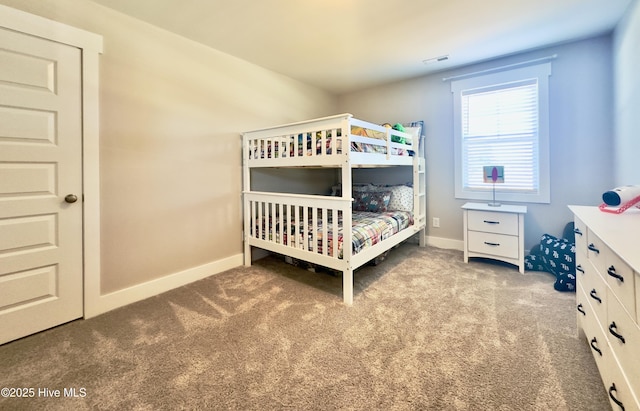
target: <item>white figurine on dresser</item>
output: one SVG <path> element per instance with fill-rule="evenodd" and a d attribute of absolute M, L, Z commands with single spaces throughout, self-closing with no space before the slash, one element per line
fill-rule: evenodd
<path fill-rule="evenodd" d="M 577 322 L 580 335 L 586 338 L 590 346 L 613 409 L 629 411 L 640 409 L 640 210 L 631 209 L 621 214 L 602 213 L 597 207 L 569 206 L 574 215 L 576 242 L 576 292 Z"/>

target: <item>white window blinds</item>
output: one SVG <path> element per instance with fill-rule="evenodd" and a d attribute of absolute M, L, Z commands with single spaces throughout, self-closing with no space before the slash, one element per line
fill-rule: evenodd
<path fill-rule="evenodd" d="M 520 82 L 480 89 L 462 91 L 461 101 L 463 161 L 463 186 L 467 189 L 476 190 L 491 189 L 491 184 L 483 183 L 483 165 L 503 165 L 505 170 L 504 184 L 499 186 L 500 192 L 536 193 L 539 187 L 538 152 L 538 89 L 537 78 Z"/>
<path fill-rule="evenodd" d="M 455 171 L 455 197 L 463 199 L 488 200 L 493 187 L 493 183 L 485 183 L 483 177 L 483 166 L 504 166 L 504 183 L 496 184 L 496 198 L 501 201 L 550 203 L 549 142 L 549 77 L 551 73 L 551 66 L 549 62 L 510 69 L 498 69 L 488 74 L 460 76 L 450 82 L 453 96 Z"/>

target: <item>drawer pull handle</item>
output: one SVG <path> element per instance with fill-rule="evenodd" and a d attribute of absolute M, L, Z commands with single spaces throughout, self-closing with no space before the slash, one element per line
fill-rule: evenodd
<path fill-rule="evenodd" d="M 590 342 L 590 344 L 593 350 L 594 350 L 601 356 L 603 355 L 601 350 L 596 346 L 597 342 L 597 340 L 595 336 Z"/>
<path fill-rule="evenodd" d="M 588 249 L 598 254 L 600 253 L 599 249 L 597 249 L 593 243 L 591 243 L 588 245 Z"/>
<path fill-rule="evenodd" d="M 625 409 L 623 403 L 617 399 L 614 395 L 614 393 L 617 393 L 617 390 L 615 386 L 615 383 L 612 383 L 612 384 L 608 391 L 609 393 L 610 398 L 619 406 L 622 411 L 626 410 Z"/>
<path fill-rule="evenodd" d="M 572 231 L 574 231 L 574 234 L 576 234 L 580 236 L 584 235 L 583 234 L 580 229 L 576 228 Z"/>
<path fill-rule="evenodd" d="M 576 268 L 577 271 L 579 271 L 584 274 L 585 272 L 585 271 L 582 267 L 581 265 L 577 265 Z"/>
<path fill-rule="evenodd" d="M 612 264 L 607 271 L 608 274 L 613 277 L 619 280 L 620 282 L 624 282 L 624 277 L 621 275 L 616 273 L 615 267 Z"/>
<path fill-rule="evenodd" d="M 577 305 L 577 310 L 585 316 L 586 316 L 586 313 L 583 308 L 583 306 L 581 303 Z"/>
<path fill-rule="evenodd" d="M 615 322 L 611 322 L 611 323 L 609 326 L 609 330 L 611 334 L 617 338 L 624 344 L 625 344 L 625 339 L 622 335 L 617 333 L 615 330 L 617 330 L 617 326 L 616 326 Z"/>
<path fill-rule="evenodd" d="M 491 246 L 500 246 L 500 244 L 498 243 L 486 242 L 485 240 L 484 244 Z"/>
<path fill-rule="evenodd" d="M 597 291 L 594 289 L 591 290 L 590 295 L 592 298 L 600 303 L 602 303 L 602 302 L 601 298 L 597 296 Z"/>
<path fill-rule="evenodd" d="M 484 223 L 491 224 L 500 224 L 500 222 L 499 221 L 483 220 Z"/>

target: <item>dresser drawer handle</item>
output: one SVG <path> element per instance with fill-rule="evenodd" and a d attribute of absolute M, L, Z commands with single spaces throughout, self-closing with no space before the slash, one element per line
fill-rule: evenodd
<path fill-rule="evenodd" d="M 576 228 L 572 231 L 574 231 L 574 234 L 576 234 L 580 236 L 584 235 L 583 234 L 580 229 Z"/>
<path fill-rule="evenodd" d="M 608 268 L 607 273 L 611 276 L 617 279 L 621 282 L 624 282 L 624 277 L 621 275 L 616 273 L 615 267 L 613 265 Z"/>
<path fill-rule="evenodd" d="M 615 322 L 611 322 L 611 323 L 609 326 L 609 330 L 611 334 L 617 338 L 624 344 L 625 344 L 625 338 L 620 334 L 616 332 L 617 328 Z"/>
<path fill-rule="evenodd" d="M 499 221 L 483 220 L 484 223 L 491 224 L 500 224 L 500 222 Z"/>
<path fill-rule="evenodd" d="M 580 264 L 576 266 L 576 270 L 584 274 L 585 272 L 585 271 Z"/>
<path fill-rule="evenodd" d="M 485 240 L 484 244 L 491 246 L 500 246 L 500 244 L 498 243 L 486 242 Z"/>
<path fill-rule="evenodd" d="M 583 306 L 581 303 L 577 305 L 577 310 L 585 316 L 586 316 L 586 313 L 583 308 Z"/>
<path fill-rule="evenodd" d="M 594 289 L 591 290 L 590 295 L 592 298 L 600 303 L 602 303 L 602 302 L 601 298 L 597 296 L 597 291 Z"/>
<path fill-rule="evenodd" d="M 596 337 L 592 337 L 594 338 L 590 341 L 590 344 L 593 350 L 594 350 L 601 356 L 603 355 L 601 350 L 596 346 L 597 342 L 597 341 Z"/>
<path fill-rule="evenodd" d="M 600 253 L 599 249 L 597 249 L 593 243 L 592 243 L 588 245 L 588 249 L 598 254 Z"/>
<path fill-rule="evenodd" d="M 621 411 L 625 411 L 625 409 L 623 403 L 617 399 L 614 395 L 614 393 L 617 393 L 617 390 L 614 383 L 613 382 L 608 391 L 609 393 L 610 398 L 620 407 Z"/>

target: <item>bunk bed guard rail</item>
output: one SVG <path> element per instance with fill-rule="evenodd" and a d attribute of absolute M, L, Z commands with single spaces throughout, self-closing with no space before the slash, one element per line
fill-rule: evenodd
<path fill-rule="evenodd" d="M 337 197 L 263 192 L 245 192 L 245 221 L 252 222 L 246 227 L 249 244 L 296 258 L 313 261 L 330 268 L 342 269 L 344 265 L 343 257 L 350 258 L 351 246 L 342 247 L 340 243 L 351 244 L 351 230 L 343 230 L 343 221 L 351 221 L 351 199 Z M 340 235 L 343 241 L 338 241 Z"/>
<path fill-rule="evenodd" d="M 390 165 L 411 165 L 411 157 L 406 155 L 393 155 L 398 150 L 410 150 L 416 153 L 419 149 L 419 138 L 399 131 L 353 118 L 350 113 L 333 116 L 243 133 L 243 160 L 245 165 L 249 167 L 321 166 L 335 166 L 347 161 L 356 164 L 386 163 Z M 356 147 L 368 146 L 367 152 L 355 153 Z M 362 134 L 354 134 L 354 130 L 360 130 Z"/>

